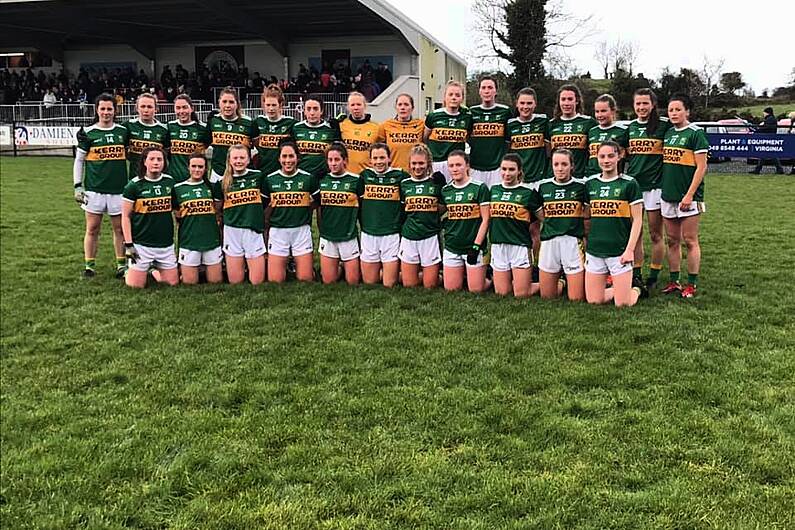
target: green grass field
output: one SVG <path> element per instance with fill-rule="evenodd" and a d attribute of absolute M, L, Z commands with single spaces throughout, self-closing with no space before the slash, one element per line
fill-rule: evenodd
<path fill-rule="evenodd" d="M 83 219 L 71 196 L 71 160 L 3 157 L 0 161 L 2 360 L 0 511 L 3 528 L 69 529 L 428 528 L 472 529 L 565 528 L 790 529 L 795 527 L 795 241 L 793 177 L 708 175 L 708 211 L 703 220 L 703 270 L 698 299 L 687 301 L 656 296 L 631 309 L 397 289 L 309 285 L 128 289 L 113 277 L 109 227 L 103 233 L 97 280 L 81 281 Z"/>

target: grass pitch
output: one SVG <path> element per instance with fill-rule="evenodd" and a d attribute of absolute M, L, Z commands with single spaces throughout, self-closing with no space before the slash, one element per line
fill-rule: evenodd
<path fill-rule="evenodd" d="M 708 210 L 702 224 L 703 267 L 698 298 L 687 301 L 656 296 L 631 309 L 413 290 L 311 285 L 156 288 L 134 293 L 114 279 L 109 227 L 103 233 L 96 281 L 81 281 L 83 219 L 71 196 L 71 160 L 3 157 L 0 162 L 2 358 L 0 513 L 3 528 L 243 529 L 248 528 L 478 528 L 680 528 L 795 529 L 795 242 L 793 177 L 707 175 Z"/>

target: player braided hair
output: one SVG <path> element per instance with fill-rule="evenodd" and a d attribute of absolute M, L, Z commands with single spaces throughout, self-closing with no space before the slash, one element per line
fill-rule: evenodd
<path fill-rule="evenodd" d="M 633 95 L 633 99 L 638 96 L 649 96 L 652 106 L 648 119 L 646 129 L 647 136 L 651 137 L 654 135 L 660 122 L 659 114 L 657 109 L 658 99 L 655 93 L 649 88 L 638 88 Z"/>
<path fill-rule="evenodd" d="M 159 152 L 163 158 L 164 165 L 161 171 L 161 175 L 165 171 L 167 162 L 165 151 L 162 147 L 158 146 L 150 146 L 143 149 L 140 158 L 138 162 L 138 175 L 143 178 L 147 175 L 147 170 L 145 165 L 148 155 L 152 152 Z"/>
<path fill-rule="evenodd" d="M 231 159 L 231 155 L 233 151 L 242 150 L 250 157 L 249 148 L 242 144 L 235 144 L 228 149 L 225 170 L 223 175 L 222 186 L 224 196 L 225 198 L 232 186 L 234 175 L 234 170 L 231 165 L 230 161 Z"/>

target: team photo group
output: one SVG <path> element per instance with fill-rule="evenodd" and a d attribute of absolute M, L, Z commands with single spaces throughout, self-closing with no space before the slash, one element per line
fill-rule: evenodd
<path fill-rule="evenodd" d="M 117 276 L 133 287 L 145 287 L 150 279 L 167 284 L 284 282 L 291 271 L 298 281 L 316 280 L 313 223 L 318 231 L 319 278 L 323 283 L 376 284 L 482 292 L 493 289 L 498 295 L 558 297 L 598 304 L 633 305 L 652 291 L 688 299 L 696 295 L 700 262 L 699 223 L 704 207 L 704 183 L 709 145 L 704 131 L 688 121 L 692 103 L 687 95 L 671 96 L 665 117 L 659 115 L 657 98 L 650 89 L 638 89 L 633 98 L 635 120 L 617 123 L 615 98 L 601 94 L 587 110 L 577 85 L 561 85 L 551 117 L 537 111 L 537 95 L 531 87 L 518 91 L 513 108 L 496 102 L 497 82 L 489 76 L 479 79 L 480 104 L 464 108 L 464 84 L 451 80 L 445 87 L 443 107 L 416 118 L 413 98 L 406 93 L 396 96 L 394 117 L 380 124 L 371 120 L 363 94 L 349 94 L 347 115 L 327 118 L 321 97 L 306 97 L 301 122 L 283 114 L 284 98 L 280 88 L 271 84 L 261 95 L 262 114 L 254 119 L 244 115 L 235 89 L 223 89 L 205 124 L 199 120 L 187 95 L 174 98 L 175 121 L 158 122 L 156 97 L 144 93 L 136 99 L 137 119 L 116 124 L 114 97 L 100 94 L 96 102 L 96 124 L 80 129 L 73 173 L 75 198 L 85 212 L 84 278 L 95 277 L 98 240 L 104 215 L 112 222 Z M 665 282 L 658 277 L 666 259 L 670 276 Z M 644 249 L 643 230 L 647 230 L 652 249 Z M 684 246 L 686 271 L 681 271 Z"/>

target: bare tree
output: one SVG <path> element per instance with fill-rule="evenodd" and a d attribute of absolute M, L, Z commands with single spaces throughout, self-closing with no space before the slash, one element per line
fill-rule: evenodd
<path fill-rule="evenodd" d="M 611 62 L 611 49 L 609 43 L 605 40 L 596 43 L 594 51 L 594 58 L 598 61 L 604 72 L 604 78 L 609 79 L 609 69 Z"/>
<path fill-rule="evenodd" d="M 705 97 L 705 108 L 709 108 L 709 99 L 713 84 L 720 78 L 720 74 L 723 68 L 725 62 L 724 58 L 713 59 L 708 57 L 707 55 L 703 55 L 703 65 L 699 75 L 705 87 L 704 93 Z"/>

